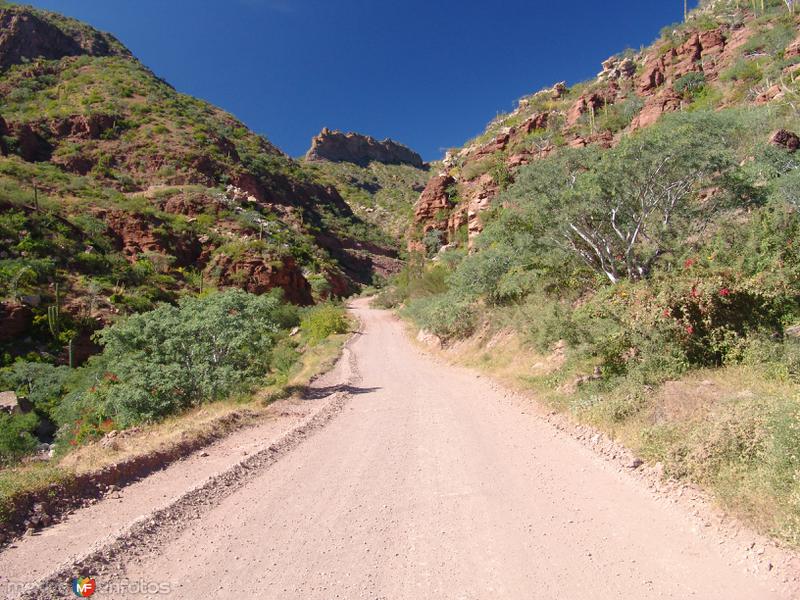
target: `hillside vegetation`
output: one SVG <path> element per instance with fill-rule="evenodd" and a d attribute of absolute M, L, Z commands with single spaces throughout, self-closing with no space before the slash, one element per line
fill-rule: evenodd
<path fill-rule="evenodd" d="M 204 403 L 239 397 L 246 399 L 258 388 L 280 389 L 304 363 L 306 353 L 326 345 L 326 339 L 349 328 L 343 309 L 334 302 L 396 269 L 399 260 L 389 238 L 357 217 L 329 180 L 287 156 L 225 111 L 176 91 L 139 62 L 112 36 L 57 14 L 2 2 L 0 6 L 0 387 L 5 405 L 0 412 L 1 505 L 5 507 L 25 485 L 30 461 L 57 460 L 66 453 L 121 430 L 152 424 L 195 410 Z"/>
<path fill-rule="evenodd" d="M 485 342 L 499 335 L 516 339 L 517 356 L 511 357 L 500 347 L 478 346 L 469 362 L 503 374 L 559 409 L 611 433 L 652 462 L 661 464 L 667 476 L 694 481 L 713 491 L 724 507 L 791 543 L 800 544 L 800 345 L 796 327 L 800 321 L 800 153 L 797 68 L 800 58 L 799 18 L 782 1 L 766 2 L 754 12 L 749 3 L 707 2 L 683 24 L 668 27 L 652 47 L 611 58 L 598 78 L 569 88 L 562 84 L 524 99 L 515 113 L 498 118 L 479 139 L 447 155 L 444 170 L 433 178 L 418 202 L 410 248 L 418 253 L 378 300 L 385 306 L 402 306 L 403 313 L 449 346 L 472 336 Z"/>
<path fill-rule="evenodd" d="M 431 176 L 430 170 L 417 168 L 411 165 L 397 165 L 372 162 L 365 167 L 349 162 L 317 162 L 308 164 L 308 168 L 322 181 L 336 187 L 357 217 L 376 230 L 386 235 L 386 243 L 402 247 L 413 216 L 414 204 Z"/>

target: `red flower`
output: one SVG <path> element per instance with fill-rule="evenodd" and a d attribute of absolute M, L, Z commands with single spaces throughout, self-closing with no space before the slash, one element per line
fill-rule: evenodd
<path fill-rule="evenodd" d="M 692 259 L 687 259 L 684 264 L 684 267 L 687 269 L 691 268 L 693 265 L 694 267 L 695 261 Z"/>
<path fill-rule="evenodd" d="M 691 291 L 691 297 L 696 298 L 700 295 L 699 294 L 695 286 L 694 288 L 694 285 Z"/>
<path fill-rule="evenodd" d="M 671 315 L 669 309 L 665 309 L 662 314 L 664 318 L 669 318 Z"/>
<path fill-rule="evenodd" d="M 689 335 L 693 335 L 694 334 L 694 330 L 693 326 L 690 325 L 686 327 L 686 331 Z"/>
<path fill-rule="evenodd" d="M 719 293 L 721 295 L 719 296 L 725 297 L 729 296 L 731 292 L 730 291 L 728 288 L 722 288 Z"/>

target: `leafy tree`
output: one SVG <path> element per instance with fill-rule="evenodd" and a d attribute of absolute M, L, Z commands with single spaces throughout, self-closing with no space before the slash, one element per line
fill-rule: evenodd
<path fill-rule="evenodd" d="M 667 118 L 664 124 L 625 138 L 617 148 L 601 154 L 593 150 L 567 151 L 553 161 L 535 166 L 531 172 L 522 176 L 514 193 L 517 197 L 533 193 L 535 218 L 545 225 L 546 235 L 581 259 L 588 267 L 615 283 L 625 278 L 636 280 L 647 277 L 658 258 L 704 228 L 719 211 L 728 206 L 731 199 L 747 190 L 737 173 L 733 156 L 726 150 L 732 125 L 723 119 L 704 112 Z"/>
<path fill-rule="evenodd" d="M 71 373 L 69 368 L 64 366 L 59 367 L 45 363 L 19 361 L 3 371 L 2 380 L 3 384 L 15 390 L 17 394 L 31 402 L 36 410 L 46 416 L 51 417 L 54 409 L 62 397 L 66 383 Z"/>
<path fill-rule="evenodd" d="M 102 417 L 109 417 L 124 427 L 140 421 L 156 420 L 202 402 L 223 398 L 239 387 L 269 371 L 270 353 L 280 330 L 297 323 L 296 309 L 283 304 L 278 294 L 255 296 L 239 290 L 232 291 L 196 298 L 186 298 L 176 306 L 162 305 L 150 312 L 130 317 L 125 321 L 101 332 L 98 337 L 105 346 L 103 361 L 108 370 L 101 383 L 90 394 Z"/>

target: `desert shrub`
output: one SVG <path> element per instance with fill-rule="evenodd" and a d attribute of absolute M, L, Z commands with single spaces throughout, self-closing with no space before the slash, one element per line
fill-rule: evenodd
<path fill-rule="evenodd" d="M 344 308 L 338 305 L 331 303 L 326 303 L 308 309 L 301 320 L 300 327 L 311 343 L 317 343 L 333 334 L 340 333 L 346 333 L 349 329 L 349 325 Z"/>
<path fill-rule="evenodd" d="M 762 71 L 759 65 L 756 61 L 742 58 L 720 74 L 721 81 L 729 81 L 753 83 L 759 82 L 763 76 Z"/>
<path fill-rule="evenodd" d="M 272 353 L 271 360 L 271 367 L 273 371 L 281 376 L 286 376 L 295 365 L 302 354 L 298 351 L 296 341 L 288 337 L 280 340 L 276 345 Z"/>
<path fill-rule="evenodd" d="M 134 316 L 101 332 L 99 338 L 105 347 L 99 365 L 94 365 L 100 380 L 85 392 L 68 398 L 56 411 L 61 423 L 72 428 L 71 435 L 75 435 L 75 415 L 83 415 L 83 420 L 98 422 L 109 419 L 124 427 L 143 421 L 154 421 L 200 403 L 223 398 L 254 381 L 269 370 L 270 354 L 282 326 L 291 321 L 291 309 L 287 310 L 277 294 L 254 296 L 238 290 L 181 300 L 176 306 L 163 305 L 150 312 Z"/>
<path fill-rule="evenodd" d="M 695 95 L 702 91 L 706 84 L 706 79 L 704 74 L 700 72 L 691 72 L 682 76 L 676 80 L 673 86 L 675 92 L 689 99 L 693 99 Z"/>
<path fill-rule="evenodd" d="M 434 256 L 439 251 L 443 244 L 445 237 L 445 233 L 436 229 L 431 229 L 424 234 L 422 242 L 426 250 L 426 254 L 429 258 Z"/>
<path fill-rule="evenodd" d="M 597 119 L 597 129 L 601 130 L 606 130 L 616 133 L 628 127 L 636 116 L 641 110 L 644 104 L 643 100 L 634 95 L 631 98 L 606 106 L 601 110 Z"/>
<path fill-rule="evenodd" d="M 406 314 L 422 328 L 432 332 L 444 340 L 449 340 L 467 337 L 474 331 L 477 323 L 477 314 L 472 303 L 467 299 L 456 297 L 452 293 L 441 295 L 422 297 L 411 303 L 404 309 Z"/>
<path fill-rule="evenodd" d="M 0 464 L 7 465 L 12 463 L 21 457 L 32 452 L 38 443 L 32 432 L 38 424 L 38 420 L 35 414 L 31 413 L 22 415 L 18 414 L 9 415 L 0 411 Z"/>
<path fill-rule="evenodd" d="M 7 388 L 15 391 L 19 397 L 27 399 L 38 413 L 49 418 L 54 418 L 54 411 L 63 396 L 72 371 L 66 366 L 56 366 L 42 362 L 35 362 L 17 361 L 11 366 L 0 371 L 0 384 Z"/>

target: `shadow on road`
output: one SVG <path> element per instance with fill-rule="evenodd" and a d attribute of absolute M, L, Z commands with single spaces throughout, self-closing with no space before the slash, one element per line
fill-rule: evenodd
<path fill-rule="evenodd" d="M 306 388 L 304 395 L 304 399 L 311 400 L 324 398 L 335 393 L 342 392 L 354 395 L 366 394 L 381 389 L 380 387 L 358 387 L 347 385 L 334 385 L 336 386 L 331 386 L 316 388 Z"/>

